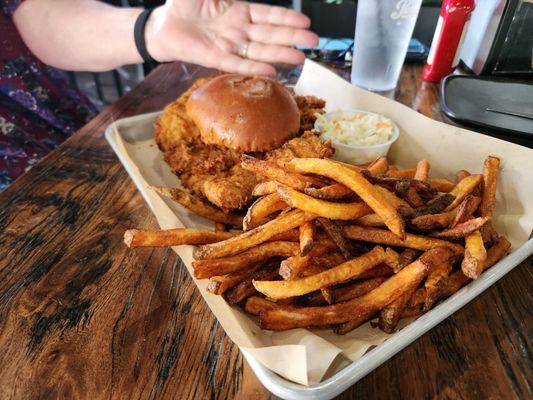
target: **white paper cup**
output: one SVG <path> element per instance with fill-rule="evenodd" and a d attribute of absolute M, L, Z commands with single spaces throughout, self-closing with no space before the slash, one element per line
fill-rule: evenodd
<path fill-rule="evenodd" d="M 399 128 L 392 120 L 392 132 L 391 137 L 388 141 L 381 144 L 371 145 L 351 145 L 338 142 L 333 139 L 332 144 L 335 151 L 333 158 L 339 161 L 355 164 L 362 164 L 372 162 L 377 158 L 382 156 L 386 156 L 391 146 L 399 137 Z M 328 121 L 334 116 L 339 116 L 339 115 L 348 117 L 360 113 L 371 115 L 376 115 L 378 114 L 362 110 L 351 109 L 347 110 L 330 112 L 323 115 Z M 321 126 L 317 119 L 314 127 L 317 132 L 321 133 Z"/>

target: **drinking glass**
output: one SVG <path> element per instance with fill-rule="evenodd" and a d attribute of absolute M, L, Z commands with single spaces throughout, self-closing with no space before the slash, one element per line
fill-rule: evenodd
<path fill-rule="evenodd" d="M 351 80 L 354 85 L 373 91 L 390 91 L 396 87 L 421 4 L 423 0 L 358 0 L 354 42 L 354 54 L 352 66 Z"/>

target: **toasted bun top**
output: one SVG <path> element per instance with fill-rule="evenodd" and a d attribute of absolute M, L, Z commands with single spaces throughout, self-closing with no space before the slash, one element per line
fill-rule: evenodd
<path fill-rule="evenodd" d="M 288 139 L 297 134 L 300 126 L 300 113 L 294 98 L 284 86 L 271 79 L 228 74 L 215 77 L 197 89 L 193 91 L 186 105 L 187 112 L 199 129 L 204 142 L 220 145 L 246 152 L 266 151 L 279 147 Z"/>

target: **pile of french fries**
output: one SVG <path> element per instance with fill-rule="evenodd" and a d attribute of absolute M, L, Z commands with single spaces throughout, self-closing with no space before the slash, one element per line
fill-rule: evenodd
<path fill-rule="evenodd" d="M 429 177 L 430 163 L 422 159 L 414 169 L 401 170 L 389 164 L 386 158 L 380 158 L 369 165 L 357 166 L 326 159 L 303 158 L 290 160 L 284 167 L 248 156 L 243 156 L 242 167 L 264 178 L 254 191 L 257 200 L 251 205 L 244 216 L 227 214 L 178 189 L 155 188 L 160 192 L 200 215 L 215 221 L 215 230 L 176 229 L 168 230 L 127 230 L 124 240 L 129 247 L 195 245 L 193 268 L 196 279 L 209 279 L 208 292 L 223 296 L 230 304 L 239 305 L 248 313 L 258 316 L 261 327 L 270 330 L 284 330 L 301 327 L 332 327 L 338 334 L 344 334 L 375 318 L 380 329 L 392 333 L 402 318 L 417 316 L 432 308 L 436 302 L 451 295 L 506 255 L 510 248 L 510 242 L 494 230 L 491 223 L 495 202 L 499 165 L 498 157 L 489 156 L 484 163 L 482 174 L 471 174 L 465 170 L 457 171 L 457 182 Z"/>

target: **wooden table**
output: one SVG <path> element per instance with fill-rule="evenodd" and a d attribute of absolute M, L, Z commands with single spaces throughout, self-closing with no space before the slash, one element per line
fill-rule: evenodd
<path fill-rule="evenodd" d="M 104 128 L 115 119 L 161 109 L 207 70 L 173 64 L 159 67 L 146 80 L 107 109 L 0 195 L 0 399 L 57 398 L 117 399 L 158 398 L 188 399 L 271 398 L 213 317 L 177 256 L 169 249 L 145 249 L 130 251 L 121 243 L 124 230 L 131 227 L 156 227 L 156 222 L 103 136 Z M 339 398 L 472 399 L 532 398 L 531 338 L 533 297 L 530 258 L 471 303 L 349 389 Z M 420 82 L 420 66 L 406 66 L 396 96 L 399 101 L 435 119 L 440 119 L 436 86 Z"/>

